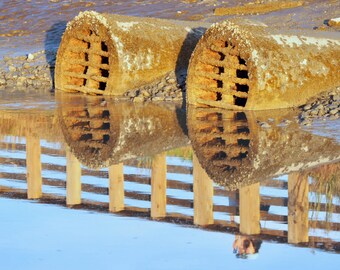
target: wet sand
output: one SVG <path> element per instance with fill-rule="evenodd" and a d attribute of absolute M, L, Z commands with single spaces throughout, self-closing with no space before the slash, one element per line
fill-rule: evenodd
<path fill-rule="evenodd" d="M 292 5 L 283 4 L 287 1 L 274 0 L 256 1 L 243 0 L 239 1 L 190 0 L 162 1 L 102 1 L 98 3 L 91 1 L 60 1 L 56 0 L 44 1 L 43 5 L 40 1 L 20 1 L 20 2 L 5 0 L 0 5 L 1 12 L 0 17 L 0 53 L 3 57 L 7 54 L 25 54 L 42 50 L 53 50 L 57 48 L 66 23 L 72 19 L 81 11 L 90 10 L 125 15 L 196 21 L 209 22 L 216 22 L 236 16 L 244 18 L 259 20 L 269 25 L 278 27 L 311 29 L 322 27 L 328 31 L 338 31 L 333 27 L 326 26 L 328 20 L 337 17 L 340 6 L 339 1 L 333 0 L 320 1 L 316 0 L 302 1 L 289 1 Z M 216 16 L 216 11 L 223 8 L 228 15 L 222 16 Z M 275 5 L 276 10 L 267 8 Z M 260 15 L 257 13 L 265 13 Z"/>

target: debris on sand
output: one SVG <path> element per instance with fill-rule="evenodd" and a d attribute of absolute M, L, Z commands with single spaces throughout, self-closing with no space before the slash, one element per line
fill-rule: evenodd
<path fill-rule="evenodd" d="M 327 22 L 328 26 L 338 29 L 340 29 L 340 17 L 336 18 L 331 19 Z"/>
<path fill-rule="evenodd" d="M 255 3 L 249 3 L 242 6 L 229 7 L 216 8 L 214 11 L 214 15 L 220 16 L 229 15 L 242 15 L 259 14 L 270 13 L 268 12 L 278 11 L 284 9 L 288 9 L 302 6 L 305 3 L 302 1 L 278 1 L 266 3 L 262 3 L 259 1 L 255 1 Z"/>

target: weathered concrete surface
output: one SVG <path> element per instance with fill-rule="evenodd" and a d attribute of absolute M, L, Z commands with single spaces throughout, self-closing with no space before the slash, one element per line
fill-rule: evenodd
<path fill-rule="evenodd" d="M 196 155 L 209 176 L 215 181 L 229 190 L 234 190 L 244 186 L 292 172 L 301 171 L 323 164 L 340 161 L 340 144 L 333 138 L 321 137 L 302 130 L 294 120 L 295 112 L 291 111 L 273 110 L 253 112 L 239 112 L 214 108 L 201 108 L 193 106 L 188 106 L 188 117 L 187 121 L 189 137 Z"/>
<path fill-rule="evenodd" d="M 91 168 L 105 167 L 138 157 L 149 157 L 167 150 L 184 146 L 189 145 L 189 140 L 186 135 L 185 116 L 185 110 L 173 104 L 152 104 L 148 103 L 144 104 L 134 104 L 130 102 L 118 102 L 108 97 L 97 97 L 85 95 L 73 95 L 65 93 L 58 93 L 57 97 L 58 105 L 58 120 L 66 142 L 70 146 L 71 150 L 81 163 Z"/>
<path fill-rule="evenodd" d="M 163 20 L 150 18 L 141 18 L 99 13 L 91 11 L 82 12 L 67 24 L 57 55 L 55 71 L 55 85 L 57 90 L 68 91 L 77 91 L 92 94 L 121 95 L 128 90 L 136 88 L 159 79 L 171 71 L 176 71 L 176 75 L 185 74 L 190 56 L 199 39 L 210 24 L 190 22 Z"/>
<path fill-rule="evenodd" d="M 333 89 L 340 84 L 340 33 L 333 33 L 310 31 L 288 30 L 277 28 L 272 28 L 262 23 L 237 19 L 214 24 L 208 29 L 196 47 L 190 61 L 187 82 L 187 103 L 241 110 L 255 110 L 294 107 L 304 104 L 311 98 L 322 92 Z"/>

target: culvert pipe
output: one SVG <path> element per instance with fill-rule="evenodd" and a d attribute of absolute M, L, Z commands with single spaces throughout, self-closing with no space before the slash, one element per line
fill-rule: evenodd
<path fill-rule="evenodd" d="M 334 138 L 318 136 L 301 129 L 298 124 L 292 122 L 288 127 L 281 124 L 284 119 L 293 119 L 294 111 L 271 110 L 261 111 L 242 111 L 222 110 L 218 108 L 205 108 L 189 105 L 187 119 L 188 133 L 194 152 L 203 168 L 213 181 L 229 190 L 234 190 L 255 183 L 271 179 L 289 173 L 307 170 L 327 163 L 340 162 L 340 144 Z M 265 128 L 260 125 L 264 121 L 268 121 L 268 117 L 272 119 L 270 126 Z"/>
<path fill-rule="evenodd" d="M 178 105 L 174 104 L 154 104 L 150 103 L 140 104 L 136 104 L 129 102 L 117 102 L 109 97 L 82 95 L 77 95 L 59 92 L 56 96 L 58 106 L 58 122 L 64 136 L 64 140 L 72 152 L 83 165 L 94 169 L 104 167 L 140 157 L 150 157 L 168 150 L 189 145 L 189 140 L 186 133 L 186 117 L 185 110 Z"/>
<path fill-rule="evenodd" d="M 175 71 L 178 77 L 181 73 L 186 74 L 188 62 L 192 52 L 199 39 L 209 25 L 202 23 L 146 18 L 140 18 L 109 14 L 102 14 L 92 11 L 82 12 L 68 23 L 64 33 L 57 53 L 55 71 L 55 86 L 57 90 L 72 92 L 80 92 L 97 95 L 120 95 L 127 91 L 153 82 L 170 72 Z"/>
<path fill-rule="evenodd" d="M 212 25 L 205 33 L 197 45 L 191 57 L 188 70 L 187 85 L 187 103 L 202 106 L 208 106 L 239 110 L 255 110 L 294 107 L 305 104 L 307 100 L 325 91 L 333 89 L 340 84 L 340 32 L 329 33 L 320 31 L 275 29 L 261 23 L 245 20 L 236 20 L 226 21 Z"/>

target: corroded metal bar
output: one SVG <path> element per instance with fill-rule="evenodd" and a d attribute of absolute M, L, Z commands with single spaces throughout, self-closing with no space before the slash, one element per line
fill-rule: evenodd
<path fill-rule="evenodd" d="M 251 112 L 239 112 L 214 108 L 201 108 L 193 106 L 188 106 L 188 130 L 193 149 L 202 166 L 213 180 L 230 190 L 234 190 L 244 186 L 285 174 L 311 168 L 332 162 L 340 162 L 340 145 L 335 139 L 314 135 L 301 129 L 298 125 L 293 123 L 288 127 L 280 125 L 282 119 L 291 119 L 295 113 L 290 111 L 274 110 Z M 266 129 L 259 124 L 268 119 L 272 118 L 273 122 Z"/>
<path fill-rule="evenodd" d="M 167 150 L 184 146 L 189 144 L 189 140 L 186 134 L 185 117 L 185 110 L 179 106 L 174 104 L 135 104 L 128 102 L 117 102 L 107 97 L 101 97 L 69 94 L 65 93 L 57 93 L 56 97 L 58 104 L 58 117 L 60 126 L 63 133 L 65 141 L 69 146 L 72 152 L 82 164 L 92 168 L 107 167 L 131 159 L 139 157 L 150 157 Z"/>
<path fill-rule="evenodd" d="M 340 84 L 340 33 L 333 33 L 310 31 L 306 30 L 298 31 L 271 28 L 265 24 L 244 20 L 233 20 L 215 24 L 207 30 L 197 45 L 191 57 L 188 70 L 187 85 L 187 103 L 191 104 L 241 110 L 255 110 L 293 107 L 305 104 L 307 100 L 322 92 L 333 89 Z"/>
<path fill-rule="evenodd" d="M 190 56 L 198 41 L 209 24 L 149 18 L 141 18 L 107 14 L 101 14 L 91 11 L 82 12 L 68 23 L 57 54 L 55 73 L 55 83 L 56 89 L 69 92 L 81 92 L 90 94 L 121 95 L 126 91 L 152 82 L 172 71 L 176 71 L 176 75 L 185 74 Z"/>

